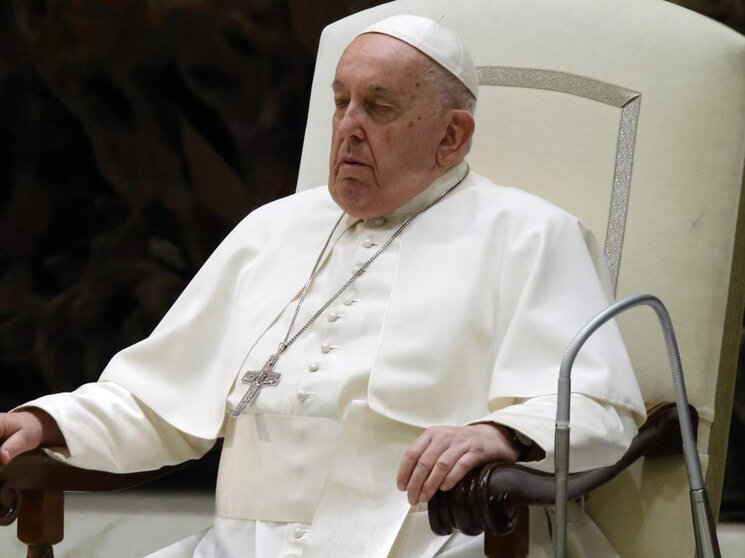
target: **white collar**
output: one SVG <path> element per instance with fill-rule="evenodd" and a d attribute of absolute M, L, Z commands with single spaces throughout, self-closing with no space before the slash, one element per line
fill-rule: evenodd
<path fill-rule="evenodd" d="M 382 223 L 394 223 L 399 222 L 418 212 L 434 201 L 451 187 L 458 179 L 464 175 L 468 166 L 467 162 L 464 160 L 447 170 L 430 184 L 429 186 L 409 200 L 397 208 L 381 216 L 365 220 L 365 224 L 369 222 L 379 226 Z M 362 220 L 347 214 L 343 222 L 344 230 L 352 227 Z"/>
<path fill-rule="evenodd" d="M 429 186 L 402 205 L 385 215 L 386 220 L 399 220 L 410 216 L 421 210 L 434 201 L 452 187 L 459 178 L 466 172 L 467 164 L 465 160 L 450 168 L 439 177 Z"/>

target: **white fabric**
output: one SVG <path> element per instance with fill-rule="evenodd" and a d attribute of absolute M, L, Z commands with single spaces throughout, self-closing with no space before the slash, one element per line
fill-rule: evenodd
<path fill-rule="evenodd" d="M 202 455 L 214 442 L 190 437 L 151 416 L 151 412 L 120 386 L 111 381 L 83 385 L 72 393 L 46 396 L 27 404 L 42 408 L 54 415 L 61 427 L 69 448 L 46 450 L 52 456 L 71 465 L 116 470 L 114 466 L 123 462 L 122 453 L 146 456 L 132 470 L 157 468 L 162 463 L 172 463 Z M 217 516 L 212 527 L 157 552 L 148 558 L 288 558 L 301 555 L 305 538 L 310 528 L 309 524 L 293 522 L 285 523 L 245 520 Z M 421 549 L 432 551 L 422 533 L 429 534 L 425 505 L 412 510 L 394 549 L 393 558 L 410 558 L 421 555 L 414 552 Z M 613 422 L 615 413 L 612 408 L 600 406 L 588 398 L 575 396 L 572 404 L 573 430 L 572 442 L 575 447 L 585 436 L 574 437 L 574 433 L 581 424 L 588 431 L 596 424 Z M 469 558 L 482 556 L 483 538 L 457 535 L 440 551 L 443 558 Z M 525 421 L 536 429 L 549 430 L 555 418 L 542 411 L 552 406 L 548 397 L 525 402 Z M 550 545 L 545 526 L 535 525 L 537 518 L 531 517 L 531 556 L 550 556 Z M 616 427 L 605 431 L 601 428 L 595 435 L 601 438 L 608 433 L 610 444 L 622 445 L 633 432 L 633 422 L 627 413 L 622 413 L 626 417 L 624 435 Z M 578 523 L 586 530 L 586 521 L 575 509 L 570 526 L 570 536 Z M 108 444 L 109 431 L 116 431 L 121 441 L 119 446 Z M 148 420 L 120 421 L 122 415 L 148 417 Z M 190 454 L 181 453 L 184 442 L 194 449 Z M 608 557 L 613 555 L 588 553 L 587 556 Z M 597 447 L 598 456 L 609 448 Z M 274 487 L 280 484 L 267 481 L 267 486 Z M 132 452 L 122 452 L 123 448 L 130 448 Z M 532 417 L 531 408 L 539 414 Z M 97 426 L 90 429 L 84 427 L 91 424 Z M 572 537 L 573 544 L 577 545 L 576 537 Z M 437 538 L 430 534 L 430 541 Z"/>
<path fill-rule="evenodd" d="M 608 305 L 607 293 L 596 275 L 604 272 L 594 239 L 580 222 L 554 206 L 518 190 L 500 187 L 471 172 L 453 193 L 416 219 L 396 242 L 397 268 L 370 372 L 366 399 L 375 411 L 406 424 L 423 427 L 435 424 L 458 425 L 485 419 L 516 400 L 555 393 L 557 365 L 570 339 L 594 314 Z M 115 355 L 101 378 L 118 382 L 170 424 L 199 438 L 216 438 L 223 425 L 226 399 L 247 354 L 300 289 L 339 211 L 324 187 L 284 198 L 254 211 L 226 238 L 147 339 Z M 600 329 L 585 346 L 575 364 L 572 381 L 574 391 L 634 412 L 640 421 L 646 412 L 629 361 L 615 323 Z M 434 183 L 436 189 L 450 183 L 464 168 L 460 165 Z M 584 467 L 579 454 L 575 466 Z M 428 350 L 420 350 L 424 339 Z"/>
<path fill-rule="evenodd" d="M 73 393 L 47 396 L 30 404 L 44 408 L 55 416 L 62 427 L 71 450 L 47 450 L 55 457 L 74 465 L 107 468 L 123 461 L 121 448 L 132 448 L 131 453 L 148 456 L 149 461 L 142 460 L 135 469 L 155 468 L 161 463 L 178 461 L 199 456 L 213 442 L 193 439 L 163 423 L 157 429 L 151 428 L 152 420 L 118 421 L 119 416 L 150 416 L 150 412 L 121 387 L 111 381 L 84 385 Z M 233 558 L 287 558 L 301 555 L 310 525 L 296 522 L 289 523 L 243 520 L 217 516 L 213 528 L 197 534 L 154 554 L 151 558 Z M 608 424 L 607 430 L 599 428 L 594 436 L 606 439 L 609 445 L 621 446 L 633 432 L 633 420 L 625 412 L 625 431 L 613 427 L 618 418 L 612 408 L 604 408 L 588 398 L 575 396 L 572 407 L 573 433 L 591 430 L 593 425 Z M 444 541 L 429 532 L 426 510 L 423 508 L 410 514 L 397 541 L 392 558 L 407 558 L 433 555 Z M 524 424 L 532 424 L 535 429 L 550 431 L 555 411 L 550 396 L 529 401 L 524 404 Z M 483 538 L 457 535 L 438 556 L 458 558 L 482 556 Z M 531 556 L 550 556 L 547 539 L 539 537 L 535 528 L 531 526 Z M 272 487 L 287 485 L 288 477 L 282 475 L 279 467 L 276 480 L 264 478 L 265 486 L 272 488 L 272 498 L 282 493 Z M 120 446 L 108 444 L 108 431 L 117 431 L 121 442 Z M 179 449 L 184 443 L 183 437 L 193 449 L 193 455 L 182 454 Z M 570 534 L 575 531 L 575 524 L 587 532 L 587 518 L 570 525 Z M 587 556 L 605 557 L 613 554 L 598 553 L 596 541 Z M 78 427 L 93 423 L 100 427 L 87 430 Z M 609 448 L 595 446 L 599 455 Z M 573 436 L 574 445 L 586 436 Z M 587 545 L 586 534 L 581 543 Z"/>
<path fill-rule="evenodd" d="M 336 304 L 283 356 L 277 368 L 286 376 L 277 388 L 266 388 L 251 411 L 262 414 L 344 418 L 354 402 L 368 401 L 381 420 L 395 423 L 407 398 L 414 411 L 399 429 L 413 439 L 421 427 L 494 420 L 524 432 L 545 448 L 548 458 L 536 466 L 552 468 L 555 376 L 562 350 L 578 327 L 607 302 L 590 253 L 595 246 L 577 220 L 540 200 L 472 175 L 450 196 L 417 219 L 354 286 L 352 305 Z M 249 218 L 218 250 L 150 338 L 119 355 L 103 379 L 116 378 L 127 390 L 110 381 L 86 386 L 71 395 L 51 396 L 32 402 L 57 418 L 70 450 L 55 454 L 75 465 L 110 470 L 147 469 L 199 455 L 212 443 L 201 423 L 187 432 L 171 427 L 169 417 L 189 427 L 198 418 L 209 420 L 213 406 L 221 408 L 220 426 L 245 389 L 237 380 L 238 373 L 260 366 L 285 330 L 296 289 L 282 286 L 284 263 L 312 260 L 339 211 L 329 207 L 326 190 L 319 190 L 271 204 L 257 214 L 280 224 L 291 220 L 322 238 L 310 248 L 300 237 L 282 229 L 269 236 L 263 218 L 252 225 Z M 600 401 L 576 393 L 573 403 L 572 462 L 574 470 L 615 462 L 634 434 L 634 418 L 627 407 L 640 412 L 641 403 L 616 329 L 608 326 L 577 363 L 575 387 Z M 362 254 L 370 253 L 364 240 L 386 238 L 402 219 L 446 187 L 464 170 L 461 165 L 381 224 L 345 222 L 300 318 L 300 323 L 323 302 Z M 181 545 L 178 556 L 214 556 L 214 549 L 270 544 L 256 534 L 264 523 L 217 517 L 214 529 Z M 412 528 L 417 516 L 410 514 L 397 546 L 423 549 L 421 556 L 431 556 L 438 546 L 419 515 L 420 528 Z M 248 312 L 255 306 L 279 307 L 253 342 L 248 320 L 235 322 L 233 315 Z M 343 516 L 351 524 L 358 520 L 356 506 L 340 510 L 339 499 L 327 495 L 317 511 L 317 517 Z M 369 493 L 406 501 L 388 474 L 370 481 Z M 250 344 L 246 358 L 233 367 L 219 359 L 227 355 L 223 339 Z M 277 270 L 263 262 L 261 245 L 246 232 L 261 232 L 272 249 L 282 246 Z M 302 549 L 304 536 L 289 542 L 289 528 L 276 528 L 267 540 L 284 537 L 281 547 Z M 148 354 L 166 368 L 144 389 L 143 374 L 149 372 Z M 286 296 L 282 304 L 267 291 L 255 293 L 267 275 Z M 341 453 L 340 464 L 329 473 L 339 480 L 349 474 L 351 453 Z M 211 401 L 225 367 L 233 371 L 221 401 Z M 309 539 L 325 540 L 334 529 L 315 524 Z M 423 300 L 436 301 L 406 314 L 408 323 L 397 309 Z M 166 385 L 161 377 L 180 372 L 180 391 Z M 418 263 L 417 285 L 407 284 L 407 265 Z M 448 553 L 473 548 L 472 542 L 450 543 Z M 398 330 L 398 344 L 387 348 L 388 330 Z M 401 522 L 390 521 L 384 537 L 394 536 Z M 185 357 L 209 367 L 200 376 Z M 303 444 L 298 444 L 290 462 L 302 461 Z M 226 267 L 231 274 L 216 285 L 212 280 Z M 267 493 L 255 497 L 272 497 L 278 483 L 266 484 Z M 222 306 L 226 299 L 239 308 L 230 315 Z M 205 386 L 206 393 L 199 398 L 190 383 Z M 190 417 L 174 415 L 168 404 L 175 405 Z M 309 372 L 309 357 L 318 362 L 318 371 Z M 319 348 L 326 341 L 333 348 L 326 354 Z M 447 291 L 453 301 L 441 294 L 457 283 L 460 289 Z M 319 234 L 318 213 L 326 217 Z M 200 377 L 216 370 L 211 382 Z M 364 528 L 350 536 L 366 537 Z M 297 274 L 306 277 L 310 265 Z M 306 213 L 295 212 L 301 202 Z M 81 432 L 79 424 L 93 425 Z M 228 324 L 215 319 L 223 314 Z M 332 310 L 339 319 L 329 321 Z M 624 402 L 616 407 L 605 401 Z"/>
<path fill-rule="evenodd" d="M 390 17 L 369 26 L 359 34 L 372 33 L 378 33 L 388 35 L 407 43 L 430 57 L 456 77 L 470 90 L 474 97 L 478 99 L 478 73 L 470 55 L 459 38 L 452 30 L 437 22 L 422 16 L 406 15 L 399 15 Z"/>
<path fill-rule="evenodd" d="M 73 466 L 89 469 L 114 472 L 130 472 L 156 469 L 162 466 L 180 463 L 204 455 L 214 444 L 216 440 L 194 437 L 172 427 L 161 419 L 147 407 L 135 399 L 130 392 L 113 382 L 97 382 L 83 385 L 73 392 L 48 395 L 29 402 L 16 410 L 31 406 L 43 409 L 55 419 L 65 439 L 66 448 L 44 449 L 48 454 Z"/>
<path fill-rule="evenodd" d="M 241 519 L 257 519 L 285 522 L 311 522 L 318 506 L 337 445 L 343 421 L 323 417 L 247 413 L 237 419 L 228 419 L 221 456 L 216 491 L 216 512 L 217 516 Z M 271 498 L 263 498 L 267 487 L 283 487 L 274 491 Z"/>

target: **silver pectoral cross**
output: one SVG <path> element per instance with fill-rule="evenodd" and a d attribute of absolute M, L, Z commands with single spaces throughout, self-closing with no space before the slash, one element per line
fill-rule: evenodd
<path fill-rule="evenodd" d="M 267 386 L 273 387 L 278 385 L 281 379 L 281 374 L 274 371 L 274 367 L 281 353 L 282 346 L 275 354 L 272 354 L 260 370 L 247 372 L 242 378 L 243 383 L 249 384 L 249 388 L 241 400 L 232 413 L 232 417 L 239 417 L 245 409 L 258 395 L 263 388 Z"/>

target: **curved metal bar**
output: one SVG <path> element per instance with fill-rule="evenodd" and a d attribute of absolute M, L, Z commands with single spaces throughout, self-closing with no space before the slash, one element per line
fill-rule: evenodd
<path fill-rule="evenodd" d="M 569 432 L 571 381 L 570 373 L 577 355 L 584 344 L 595 331 L 608 321 L 625 311 L 640 305 L 650 306 L 655 312 L 662 328 L 671 371 L 681 433 L 683 450 L 692 496 L 692 509 L 696 534 L 697 556 L 719 557 L 719 550 L 715 532 L 707 504 L 708 498 L 699 496 L 694 499 L 693 494 L 706 494 L 686 392 L 681 361 L 672 321 L 663 303 L 652 294 L 641 294 L 628 297 L 617 302 L 598 314 L 583 327 L 569 344 L 561 363 L 558 390 L 555 449 L 555 483 L 556 521 L 554 543 L 555 558 L 566 558 L 567 494 L 567 481 L 569 466 Z M 699 532 L 703 525 L 709 525 L 708 533 Z"/>

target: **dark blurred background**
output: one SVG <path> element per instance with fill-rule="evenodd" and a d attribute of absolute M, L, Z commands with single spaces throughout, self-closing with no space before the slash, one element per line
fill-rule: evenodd
<path fill-rule="evenodd" d="M 371 0 L 5 0 L 0 3 L 0 330 L 0 409 L 5 410 L 45 393 L 70 390 L 97 377 L 115 351 L 146 337 L 216 245 L 245 214 L 263 203 L 294 192 L 317 44 L 324 25 L 352 13 L 384 2 Z M 745 520 L 745 381 L 740 370 L 722 509 L 723 519 Z M 683 0 L 677 2 L 745 33 L 745 0 Z M 212 487 L 215 464 L 215 458 L 169 480 L 168 484 Z"/>

